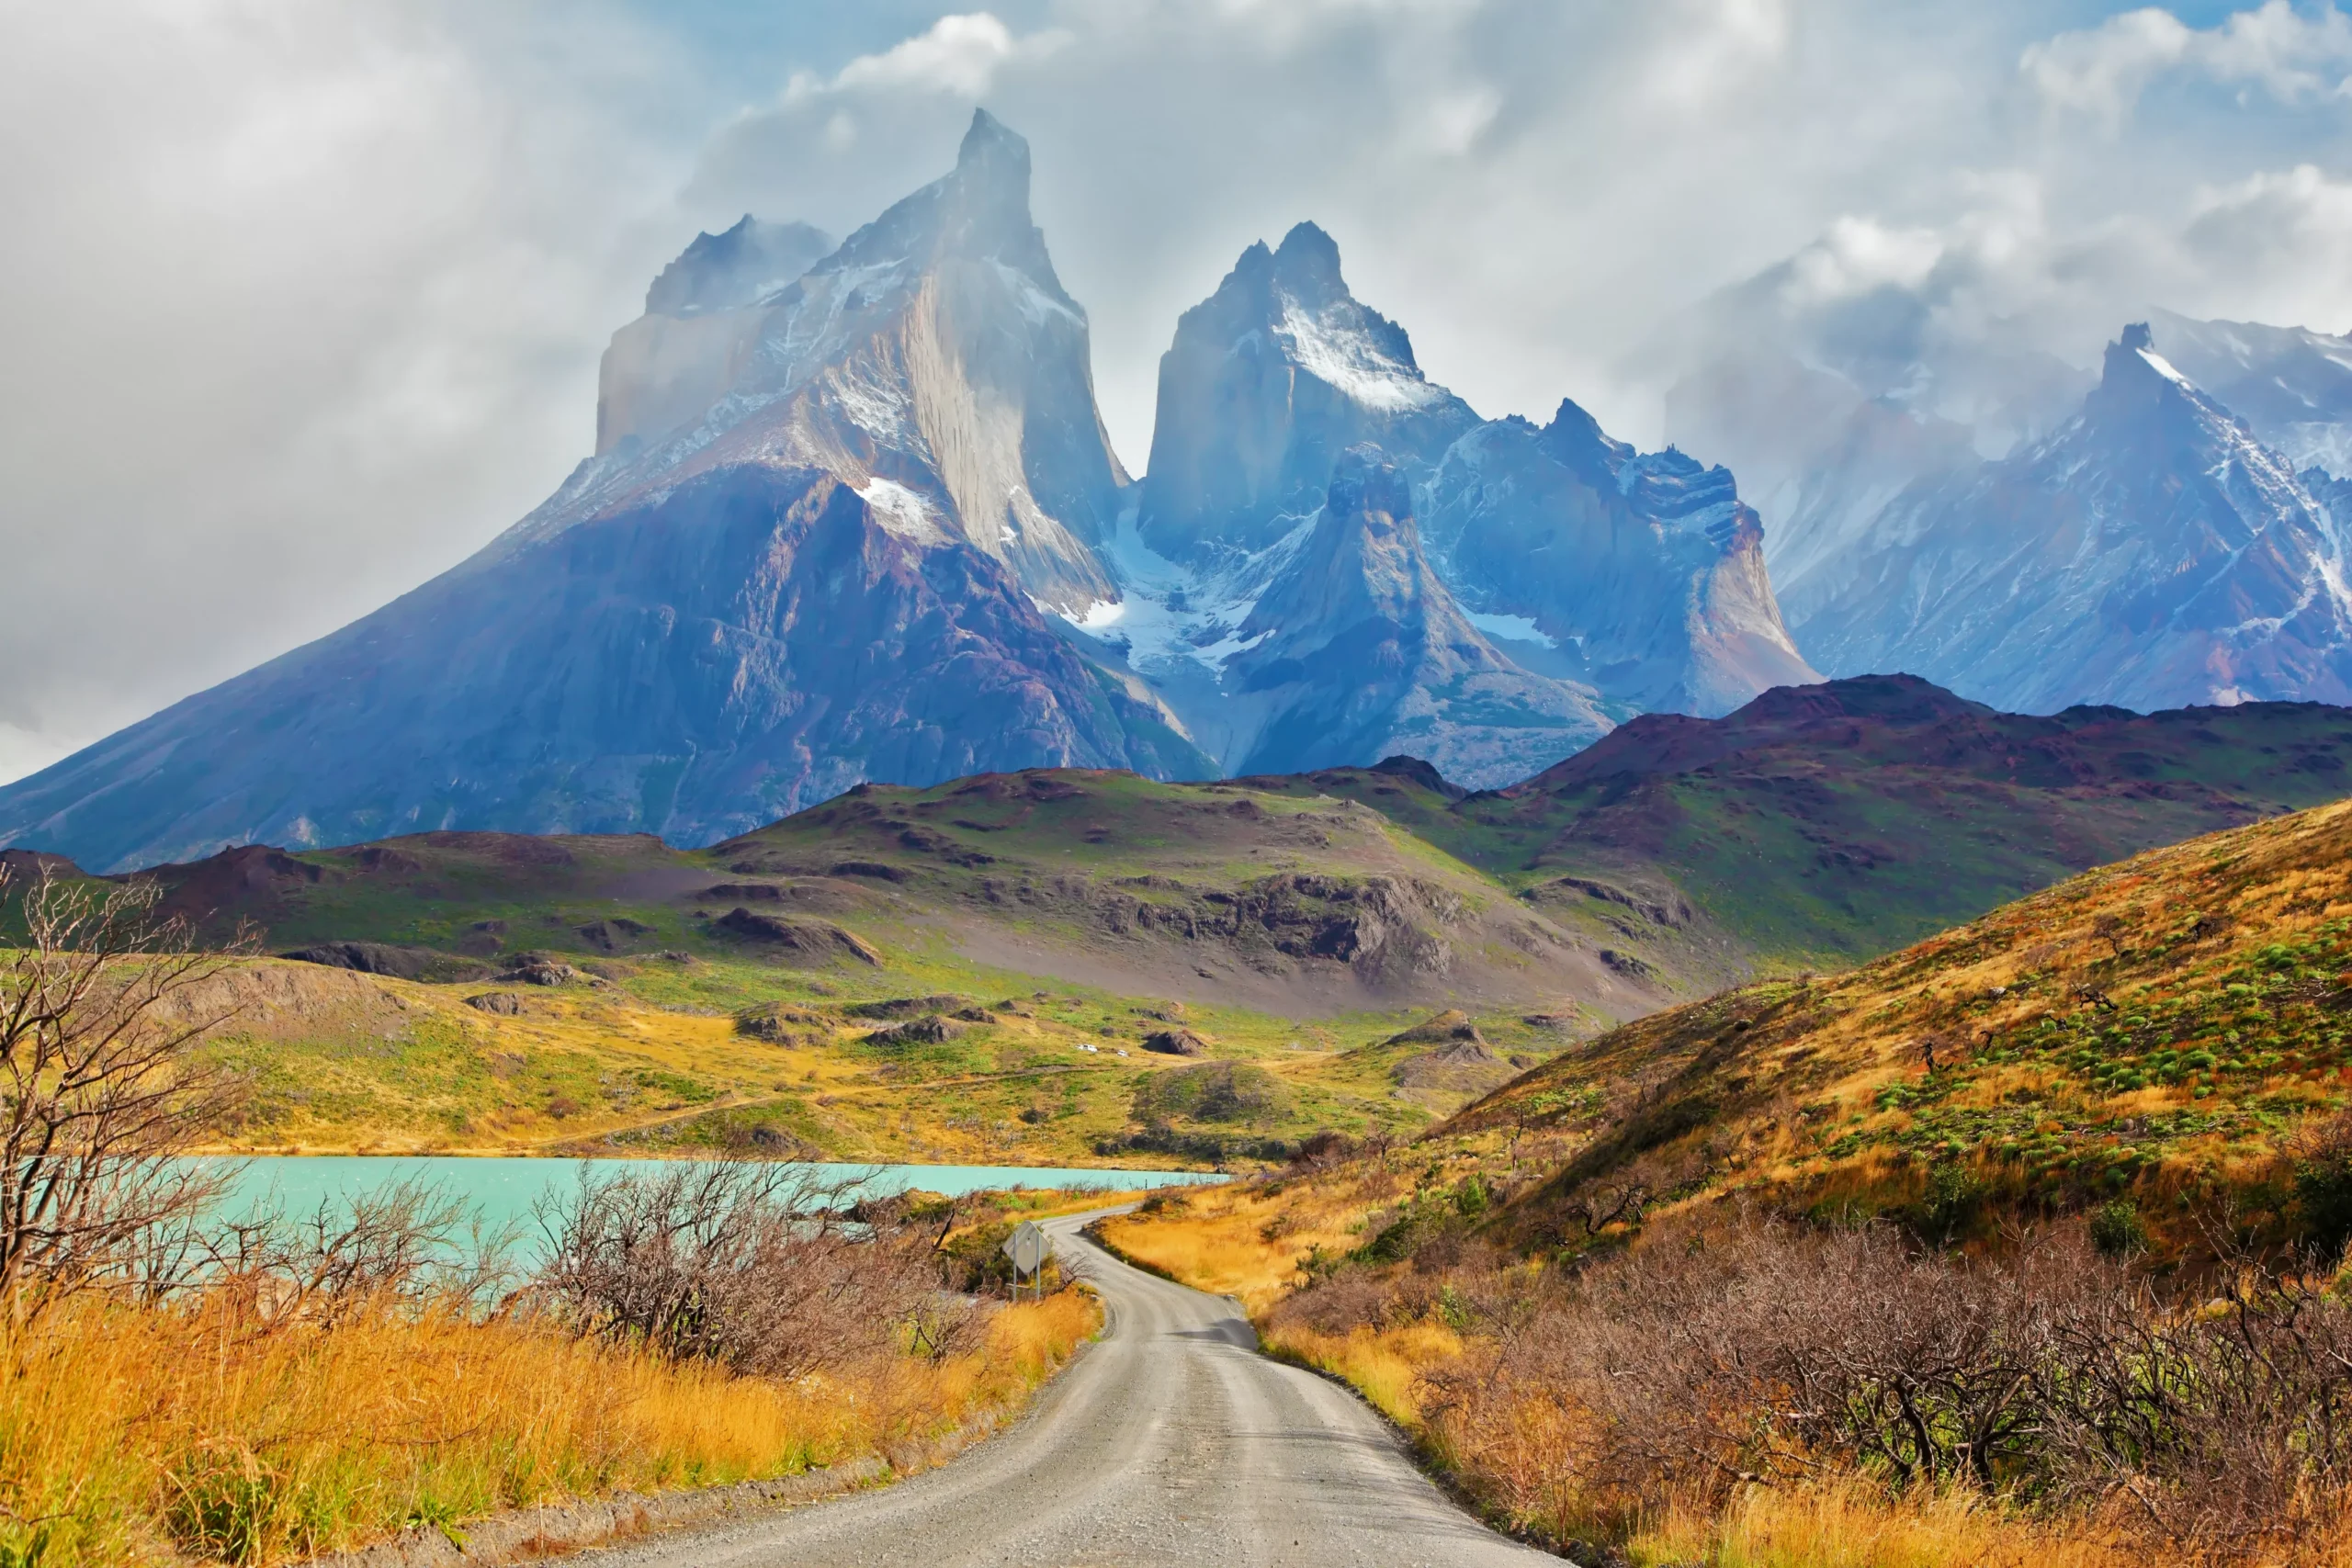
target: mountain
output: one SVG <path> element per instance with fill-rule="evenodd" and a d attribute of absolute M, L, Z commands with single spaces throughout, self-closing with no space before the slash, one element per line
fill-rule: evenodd
<path fill-rule="evenodd" d="M 765 223 L 748 215 L 722 234 L 702 233 L 659 275 L 648 291 L 645 314 L 616 333 L 600 365 L 596 452 L 601 456 L 632 438 L 640 442 L 699 420 L 737 380 L 759 341 L 764 302 L 834 250 L 834 242 L 811 226 L 799 223 Z"/>
<path fill-rule="evenodd" d="M 1324 505 L 1348 453 L 1374 448 L 1410 496 L 1412 565 L 1395 568 L 1432 629 L 1417 646 L 1451 649 L 1408 681 L 1420 692 L 1398 740 L 1477 786 L 1500 784 L 1545 762 L 1544 731 L 1566 737 L 1649 706 L 1720 713 L 1775 684 L 1815 679 L 1783 629 L 1760 548 L 1760 525 L 1727 473 L 1670 452 L 1643 456 L 1610 438 L 1571 402 L 1542 431 L 1518 418 L 1488 422 L 1420 371 L 1406 331 L 1352 297 L 1329 235 L 1301 222 L 1273 249 L 1253 243 L 1206 300 L 1185 312 L 1160 366 L 1153 453 L 1133 509 L 1102 549 L 1120 593 L 1073 619 L 1165 695 L 1192 735 L 1232 770 L 1314 765 L 1380 729 L 1360 722 L 1367 711 L 1389 712 L 1403 664 L 1381 666 L 1381 694 L 1285 708 L 1274 750 L 1261 750 L 1271 669 L 1331 682 L 1347 676 L 1302 651 L 1348 648 L 1346 627 L 1320 625 L 1320 588 L 1276 586 L 1301 572 L 1317 582 L 1358 533 Z M 1517 694 L 1500 709 L 1486 694 L 1507 686 Z"/>
<path fill-rule="evenodd" d="M 1256 551 L 1272 544 L 1318 506 L 1340 453 L 1369 442 L 1408 467 L 1426 467 L 1478 419 L 1458 397 L 1423 378 L 1404 329 L 1355 300 L 1342 277 L 1337 243 L 1312 222 L 1301 222 L 1272 252 L 1261 242 L 1248 248 L 1209 299 L 1183 313 L 1159 370 L 1153 444 L 1139 499 L 1138 533 L 1145 546 L 1171 560 L 1198 563 L 1222 550 Z"/>
<path fill-rule="evenodd" d="M 2159 310 L 2150 320 L 2162 337 L 2166 360 L 2245 421 L 2256 435 L 2300 469 L 2318 467 L 2339 478 L 2352 478 L 2352 339 L 2310 330 L 2224 321 L 2201 321 Z"/>
<path fill-rule="evenodd" d="M 895 206 L 780 289 L 740 304 L 795 265 L 791 235 L 699 241 L 653 290 L 651 316 L 741 333 L 723 395 L 688 414 L 702 393 L 655 396 L 622 339 L 606 363 L 606 445 L 538 509 L 468 561 L 351 626 L 194 697 L 0 792 L 0 844 L 59 851 L 98 868 L 192 859 L 230 843 L 334 844 L 431 829 L 645 831 L 701 843 L 752 828 L 873 776 L 921 784 L 991 768 L 1071 764 L 1196 776 L 1216 771 L 1138 680 L 1091 660 L 1039 604 L 1084 603 L 1111 591 L 1088 542 L 1108 527 L 1125 479 L 1094 413 L 1085 316 L 1060 288 L 1029 211 L 1026 143 L 980 113 L 950 174 Z"/>
<path fill-rule="evenodd" d="M 1425 486 L 1428 543 L 1453 588 L 1521 662 L 1591 683 L 1616 700 L 1646 708 L 1715 715 L 1737 706 L 1762 689 L 1815 680 L 1785 630 L 1763 556 L 1761 522 L 1740 500 L 1730 471 L 1703 467 L 1675 449 L 1645 456 L 1606 435 L 1589 413 L 1565 399 L 1551 423 L 1540 429 L 1516 417 L 1487 423 L 1464 434 L 1448 448 Z"/>
<path fill-rule="evenodd" d="M 1764 553 L 1785 613 L 1824 570 L 1833 575 L 1892 498 L 1919 479 L 1973 468 L 2049 434 L 2071 418 L 2097 377 L 2052 353 L 2049 322 L 1988 314 L 1970 298 L 1973 279 L 1965 266 L 1939 266 L 1910 285 L 1888 280 L 1868 253 L 1845 253 L 1836 237 L 1718 292 L 1655 336 L 1638 355 L 1639 376 L 1666 378 L 1665 436 L 1679 448 L 1731 469 L 1765 525 Z"/>
<path fill-rule="evenodd" d="M 2133 325 L 2108 350 L 2102 380 L 2067 426 L 1994 464 L 1908 487 L 1880 513 L 1831 581 L 1819 575 L 1785 602 L 1800 643 L 1815 664 L 1837 672 L 1903 669 L 2009 708 L 2045 712 L 2085 702 L 2145 708 L 2301 697 L 2338 703 L 2352 697 L 2352 611 L 2336 525 L 2289 463 L 2158 354 L 2146 325 Z"/>
<path fill-rule="evenodd" d="M 1225 693 L 1252 733 L 1238 750 L 1243 773 L 1292 772 L 1408 750 L 1465 784 L 1485 787 L 1511 782 L 1597 739 L 1611 726 L 1589 689 L 1529 673 L 1506 658 L 1465 618 L 1431 570 L 1414 519 L 1411 486 L 1378 447 L 1366 444 L 1341 455 L 1311 528 L 1234 634 L 1240 647 L 1224 664 Z"/>
<path fill-rule="evenodd" d="M 1419 759 L 1187 784 L 1094 769 L 989 773 L 916 789 L 872 783 L 703 850 L 673 847 L 648 834 L 547 836 L 435 830 L 330 850 L 248 845 L 153 871 L 172 911 L 217 934 L 251 919 L 278 951 L 357 942 L 395 949 L 387 964 L 504 964 L 527 954 L 745 956 L 788 968 L 870 967 L 851 946 L 817 941 L 839 925 L 898 971 L 961 963 L 1204 1002 L 1230 1000 L 1290 1015 L 1403 1004 L 1575 1006 L 1615 1017 L 1770 968 L 1872 955 L 2098 864 L 2152 847 L 2352 795 L 2352 711 L 2310 704 L 2256 704 L 2145 715 L 2087 707 L 2048 717 L 1999 713 L 1910 677 L 1873 677 L 1774 691 L 1722 718 L 1639 716 L 1566 761 L 1503 791 L 1467 792 Z M 1396 497 L 1394 469 L 1349 465 L 1356 497 L 1329 510 L 1373 535 Z M 70 863 L 5 851 L 0 869 L 72 875 Z"/>
<path fill-rule="evenodd" d="M 1619 1017 L 1657 1005 L 1667 994 L 1641 976 L 1623 972 L 1483 874 L 1435 853 L 1377 811 L 1335 795 L 1153 781 L 1127 773 L 1058 769 L 982 774 L 922 789 L 865 784 L 791 817 L 700 850 L 677 849 L 650 835 L 536 835 L 439 830 L 319 851 L 249 845 L 146 872 L 164 890 L 163 908 L 216 938 L 251 921 L 272 948 L 336 966 L 457 983 L 550 958 L 580 965 L 601 957 L 749 966 L 770 982 L 801 973 L 936 989 L 943 974 L 993 989 L 1010 973 L 1204 1004 L 1234 1003 L 1298 1019 L 1403 1005 L 1586 1006 Z M 50 859 L 49 875 L 78 875 L 72 863 Z"/>
<path fill-rule="evenodd" d="M 2142 714 L 2085 706 L 2047 717 L 1998 712 L 1909 676 L 1872 676 L 1771 691 L 1721 719 L 1645 714 L 1545 773 L 1504 791 L 1466 795 L 1400 769 L 1318 771 L 1294 781 L 1249 780 L 1256 787 L 1344 795 L 1369 805 L 1454 857 L 1489 872 L 1567 928 L 1657 965 L 1686 993 L 1747 975 L 1756 964 L 1864 959 L 2083 870 L 2163 843 L 2352 794 L 2352 710 L 2306 703 L 2263 703 Z"/>

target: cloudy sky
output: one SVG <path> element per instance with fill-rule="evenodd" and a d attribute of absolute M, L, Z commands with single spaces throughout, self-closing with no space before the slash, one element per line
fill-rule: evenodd
<path fill-rule="evenodd" d="M 2018 324 L 2078 363 L 2144 305 L 2346 331 L 2352 322 L 2352 17 L 2324 4 L 2130 9 L 2068 0 L 1021 0 L 964 12 L 895 0 L 0 0 L 0 780 L 33 770 L 149 711 L 328 631 L 449 566 L 539 501 L 592 445 L 596 355 L 669 254 L 748 210 L 844 232 L 946 166 L 972 106 L 984 103 L 1033 141 L 1036 209 L 1067 287 L 1091 312 L 1097 377 L 1113 436 L 1136 469 L 1148 448 L 1154 365 L 1180 310 L 1206 293 L 1243 245 L 1311 216 L 1337 237 L 1358 295 L 1408 326 L 1425 368 L 1487 413 L 1544 414 L 1573 394 L 1629 438 L 1657 441 L 1667 349 L 1711 294 L 1792 258 L 1786 288 L 1819 300 L 1881 288 L 1929 291 L 1954 333 Z"/>

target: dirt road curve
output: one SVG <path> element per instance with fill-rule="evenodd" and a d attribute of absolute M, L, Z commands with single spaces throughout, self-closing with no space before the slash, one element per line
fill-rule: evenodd
<path fill-rule="evenodd" d="M 1193 1568 L 1476 1568 L 1559 1561 L 1488 1531 L 1449 1502 L 1416 1471 L 1389 1430 L 1351 1394 L 1327 1381 L 1256 1355 L 1249 1323 L 1230 1303 L 1122 1266 L 1075 1233 L 1091 1215 L 1046 1222 L 1063 1256 L 1079 1260 L 1100 1288 L 1110 1316 L 1107 1336 L 1053 1383 L 1021 1424 L 943 1467 L 886 1488 L 769 1517 L 660 1537 L 582 1556 L 595 1568 L 1096 1568 L 1132 1564 L 1183 1564 Z"/>

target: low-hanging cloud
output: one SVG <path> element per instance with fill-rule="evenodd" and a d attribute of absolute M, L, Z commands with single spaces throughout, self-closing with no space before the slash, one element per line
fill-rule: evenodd
<path fill-rule="evenodd" d="M 1180 311 L 1206 295 L 1245 244 L 1312 217 L 1337 236 L 1358 294 L 1409 328 L 1425 367 L 1487 412 L 1543 414 L 1571 394 L 1632 438 L 1658 439 L 1660 393 L 1697 331 L 1826 333 L 1892 376 L 1920 344 L 2023 344 L 2078 365 L 2145 304 L 2340 329 L 2352 324 L 2352 22 L 2332 6 L 2267 1 L 2200 27 L 2153 7 L 2050 22 L 2045 6 L 1884 0 L 1037 0 L 938 10 L 831 59 L 782 52 L 752 103 L 711 102 L 686 12 L 662 6 L 302 0 L 88 0 L 0 7 L 0 540 L 17 592 L 0 626 L 0 778 L 343 622 L 450 564 L 538 500 L 591 443 L 595 355 L 667 254 L 747 210 L 844 232 L 946 166 L 971 107 L 985 104 L 1033 141 L 1037 212 L 1067 286 L 1090 310 L 1105 416 L 1131 468 L 1147 457 L 1156 365 Z"/>

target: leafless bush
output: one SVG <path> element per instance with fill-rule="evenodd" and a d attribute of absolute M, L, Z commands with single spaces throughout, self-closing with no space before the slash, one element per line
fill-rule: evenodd
<path fill-rule="evenodd" d="M 354 1314 L 394 1304 L 475 1312 L 499 1305 L 514 1280 L 514 1227 L 488 1228 L 465 1201 L 424 1180 L 403 1179 L 346 1200 L 322 1200 L 312 1211 L 294 1215 L 274 1201 L 243 1213 L 193 1214 L 151 1229 L 119 1270 L 122 1280 L 151 1303 L 205 1294 L 215 1302 L 232 1299 L 261 1329 L 299 1322 L 324 1327 Z"/>
<path fill-rule="evenodd" d="M 1589 1436 L 1574 1450 L 1577 1475 L 1516 1483 L 1537 1491 L 1572 1486 L 1588 1512 L 1627 1517 L 1668 1491 L 1688 1495 L 1859 1467 L 1899 1485 L 1966 1483 L 2055 1506 L 2126 1509 L 2147 1536 L 2226 1557 L 2317 1526 L 2352 1494 L 2352 1308 L 2296 1276 L 2247 1269 L 2229 1289 L 2225 1310 L 2166 1300 L 2072 1229 L 2018 1238 L 1999 1261 L 1962 1261 L 1911 1247 L 1894 1231 L 1871 1228 L 1826 1234 L 1752 1220 L 1724 1233 L 1653 1235 L 1645 1247 L 1505 1309 L 1481 1311 L 1494 1336 L 1491 1353 L 1440 1378 L 1433 1414 L 1464 1430 L 1504 1428 L 1535 1406 Z"/>
<path fill-rule="evenodd" d="M 669 1357 L 717 1360 L 738 1371 L 790 1378 L 908 1348 L 941 1358 L 970 1344 L 979 1323 L 976 1305 L 944 1292 L 928 1230 L 901 1221 L 883 1204 L 853 1208 L 856 1183 L 828 1182 L 793 1165 L 682 1165 L 658 1174 L 584 1178 L 575 1195 L 537 1210 L 549 1258 L 540 1273 L 543 1292 L 584 1332 L 650 1348 Z"/>
<path fill-rule="evenodd" d="M 178 1157 L 234 1102 L 238 1086 L 198 1064 L 195 1048 L 234 1011 L 187 1006 L 195 988 L 253 944 L 243 933 L 224 953 L 192 953 L 185 923 L 154 918 L 158 891 L 153 883 L 101 884 L 39 879 L 18 890 L 0 873 L 0 906 L 12 906 L 22 937 L 0 951 L 0 1298 L 23 1314 L 62 1291 L 114 1280 L 155 1231 L 202 1210 L 223 1188 L 228 1173 Z"/>

